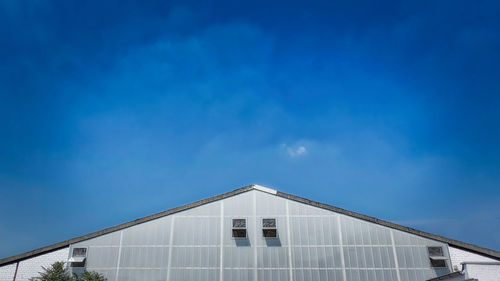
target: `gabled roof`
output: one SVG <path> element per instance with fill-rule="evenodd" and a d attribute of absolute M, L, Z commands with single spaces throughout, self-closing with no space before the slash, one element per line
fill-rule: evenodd
<path fill-rule="evenodd" d="M 269 188 L 253 184 L 239 188 L 235 190 L 208 198 L 174 208 L 144 217 L 81 236 L 50 245 L 37 249 L 5 258 L 0 259 L 0 266 L 16 262 L 69 246 L 69 245 L 126 228 L 162 217 L 209 203 L 233 196 L 252 190 L 259 190 L 265 192 L 284 198 L 349 216 L 395 229 L 420 236 L 449 244 L 451 246 L 469 251 L 485 256 L 497 259 L 500 259 L 500 252 L 482 247 L 422 231 L 358 213 L 315 201 L 282 192 Z"/>

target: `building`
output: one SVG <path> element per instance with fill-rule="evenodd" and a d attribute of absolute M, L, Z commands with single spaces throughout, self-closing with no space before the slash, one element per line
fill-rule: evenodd
<path fill-rule="evenodd" d="M 256 185 L 250 185 L 236 190 L 55 244 L 0 260 L 0 281 L 23 280 L 36 276 L 43 266 L 47 266 L 56 261 L 66 261 L 70 270 L 76 273 L 86 270 L 99 272 L 105 275 L 109 281 L 145 281 L 154 280 L 177 281 L 226 281 L 289 280 L 298 281 L 319 280 L 338 281 L 342 280 L 365 281 L 378 280 L 395 281 L 450 280 L 500 280 L 500 252 L 417 230 Z"/>

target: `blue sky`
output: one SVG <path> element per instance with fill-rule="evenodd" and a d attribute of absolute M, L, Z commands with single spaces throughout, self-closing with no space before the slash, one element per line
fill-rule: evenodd
<path fill-rule="evenodd" d="M 0 257 L 16 254 L 254 183 L 500 251 L 500 33 L 500 7 L 496 1 L 416 1 L 412 3 L 371 1 L 317 2 L 162 1 L 145 3 L 133 1 L 1 1 L 0 5 L 0 242 Z"/>

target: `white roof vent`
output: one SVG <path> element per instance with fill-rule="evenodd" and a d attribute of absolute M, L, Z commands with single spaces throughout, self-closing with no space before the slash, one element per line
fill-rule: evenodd
<path fill-rule="evenodd" d="M 277 190 L 276 190 L 266 187 L 254 184 L 251 186 L 255 189 L 265 192 L 275 195 L 277 194 Z"/>

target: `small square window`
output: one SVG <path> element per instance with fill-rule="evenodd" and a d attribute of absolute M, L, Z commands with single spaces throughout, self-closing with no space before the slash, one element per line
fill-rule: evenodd
<path fill-rule="evenodd" d="M 263 219 L 262 222 L 262 227 L 265 228 L 276 228 L 276 219 Z"/>
<path fill-rule="evenodd" d="M 70 259 L 69 258 L 70 266 L 73 267 L 85 267 L 86 257 L 87 248 L 73 248 L 72 255 Z"/>
<path fill-rule="evenodd" d="M 445 255 L 443 255 L 443 251 L 442 247 L 428 247 L 428 250 L 429 256 L 439 256 L 441 257 Z"/>
<path fill-rule="evenodd" d="M 247 234 L 246 236 L 246 229 L 233 229 L 232 232 L 232 237 L 237 238 L 246 238 Z"/>
<path fill-rule="evenodd" d="M 73 248 L 72 258 L 73 257 L 86 257 L 86 254 L 87 248 Z"/>
<path fill-rule="evenodd" d="M 237 238 L 245 238 L 247 237 L 246 220 L 247 219 L 233 219 L 232 222 L 232 237 Z"/>
<path fill-rule="evenodd" d="M 246 219 L 233 219 L 233 228 L 246 228 Z"/>
<path fill-rule="evenodd" d="M 438 260 L 430 259 L 431 263 L 431 267 L 439 268 L 442 267 L 446 267 L 446 261 L 444 260 Z"/>
<path fill-rule="evenodd" d="M 440 267 L 446 267 L 446 262 L 447 258 L 444 256 L 443 249 L 442 247 L 428 247 L 428 251 L 431 267 L 439 268 Z"/>
<path fill-rule="evenodd" d="M 277 230 L 275 229 L 263 229 L 263 236 L 266 238 L 276 238 L 277 236 Z"/>
<path fill-rule="evenodd" d="M 277 236 L 277 232 L 276 219 L 273 219 L 267 218 L 262 220 L 263 236 L 266 238 L 276 238 Z"/>

